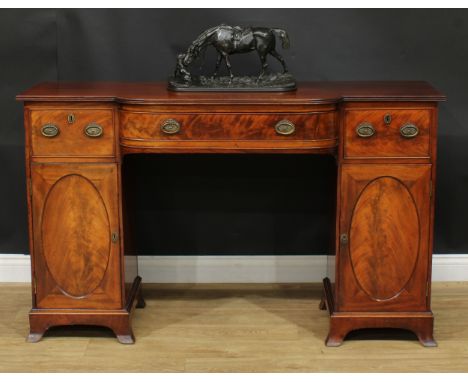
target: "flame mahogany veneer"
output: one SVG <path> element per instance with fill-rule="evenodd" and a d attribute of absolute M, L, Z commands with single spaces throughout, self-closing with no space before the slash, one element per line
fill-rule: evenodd
<path fill-rule="evenodd" d="M 324 280 L 324 294 L 321 306 L 330 312 L 330 330 L 326 343 L 330 346 L 339 346 L 350 331 L 361 328 L 403 328 L 415 332 L 423 346 L 435 346 L 430 301 L 438 103 L 446 98 L 425 82 L 311 82 L 299 84 L 297 91 L 280 93 L 178 93 L 167 91 L 164 83 L 41 83 L 16 97 L 24 103 L 30 247 L 32 259 L 32 304 L 29 341 L 38 341 L 49 327 L 56 325 L 85 324 L 106 326 L 112 329 L 121 343 L 134 343 L 130 319 L 134 308 L 144 306 L 134 251 L 131 244 L 121 166 L 126 153 L 299 153 L 334 155 L 338 168 L 334 257 L 335 273 Z"/>

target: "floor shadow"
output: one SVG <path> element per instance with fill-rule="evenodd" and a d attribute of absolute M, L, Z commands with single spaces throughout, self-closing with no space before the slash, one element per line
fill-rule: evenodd
<path fill-rule="evenodd" d="M 353 340 L 357 341 L 366 340 L 382 340 L 389 341 L 387 340 L 402 341 L 418 341 L 416 334 L 411 331 L 403 329 L 389 328 L 377 328 L 373 329 L 361 329 L 355 330 L 351 332 L 346 336 L 345 340 Z"/>
<path fill-rule="evenodd" d="M 112 330 L 108 328 L 103 326 L 83 325 L 65 325 L 63 326 L 56 326 L 52 327 L 45 332 L 44 338 L 49 337 L 55 338 L 70 337 L 97 338 L 116 338 Z"/>

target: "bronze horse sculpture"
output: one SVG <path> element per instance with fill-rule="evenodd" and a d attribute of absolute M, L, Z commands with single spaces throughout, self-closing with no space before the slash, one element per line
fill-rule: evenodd
<path fill-rule="evenodd" d="M 268 66 L 267 59 L 268 54 L 274 57 L 281 63 L 283 69 L 283 73 L 287 73 L 286 63 L 280 54 L 275 50 L 276 44 L 276 34 L 282 39 L 282 47 L 285 49 L 289 48 L 289 37 L 285 30 L 277 28 L 251 27 L 244 28 L 237 26 L 231 26 L 222 24 L 206 30 L 197 37 L 188 48 L 186 53 L 178 55 L 175 77 L 190 82 L 191 76 L 188 67 L 195 59 L 204 54 L 208 46 L 213 46 L 217 51 L 218 55 L 215 70 L 213 77 L 217 77 L 220 65 L 224 59 L 231 81 L 234 77 L 231 68 L 229 56 L 233 54 L 257 51 L 261 62 L 261 71 L 258 77 L 259 81 L 265 73 Z"/>

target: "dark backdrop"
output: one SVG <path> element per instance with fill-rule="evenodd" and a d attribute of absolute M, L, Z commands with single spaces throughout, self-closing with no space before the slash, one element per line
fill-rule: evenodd
<path fill-rule="evenodd" d="M 173 71 L 175 54 L 185 48 L 203 29 L 223 22 L 243 25 L 283 27 L 289 31 L 292 49 L 282 52 L 297 80 L 427 80 L 448 96 L 440 111 L 438 179 L 436 204 L 435 253 L 468 253 L 468 129 L 468 12 L 464 10 L 238 10 L 201 9 L 197 10 L 0 10 L 0 253 L 27 253 L 27 219 L 23 156 L 24 140 L 21 104 L 13 100 L 17 93 L 38 82 L 48 80 L 95 80 L 150 81 L 165 80 Z M 303 254 L 323 253 L 327 251 L 334 204 L 334 165 L 331 158 L 316 156 L 201 156 L 134 156 L 128 162 L 136 189 L 136 230 L 141 253 L 153 254 Z M 257 71 L 259 58 L 252 54 L 232 58 L 235 71 Z M 207 54 L 208 65 L 213 64 L 213 54 Z"/>

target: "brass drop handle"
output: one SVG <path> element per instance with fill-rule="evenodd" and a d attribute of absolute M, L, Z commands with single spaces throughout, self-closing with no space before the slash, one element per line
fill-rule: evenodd
<path fill-rule="evenodd" d="M 409 123 L 407 124 L 406 124 L 400 128 L 400 133 L 402 137 L 407 138 L 407 139 L 416 137 L 419 133 L 419 130 L 417 126 L 413 124 Z"/>
<path fill-rule="evenodd" d="M 175 134 L 179 132 L 180 130 L 180 123 L 174 119 L 168 119 L 164 121 L 161 126 L 161 131 L 166 134 Z"/>
<path fill-rule="evenodd" d="M 41 129 L 41 131 L 42 135 L 48 138 L 52 138 L 57 136 L 60 132 L 59 127 L 53 124 L 45 124 Z"/>
<path fill-rule="evenodd" d="M 103 128 L 99 125 L 95 123 L 91 123 L 85 127 L 85 133 L 88 137 L 93 138 L 98 138 L 102 136 L 103 134 Z"/>
<path fill-rule="evenodd" d="M 375 133 L 375 128 L 369 123 L 365 122 L 363 123 L 362 123 L 356 128 L 356 132 L 359 137 L 364 138 L 368 138 L 372 137 Z"/>
<path fill-rule="evenodd" d="M 277 134 L 284 135 L 290 135 L 294 133 L 295 131 L 295 127 L 294 123 L 290 121 L 285 119 L 278 122 L 275 126 L 275 130 Z"/>

